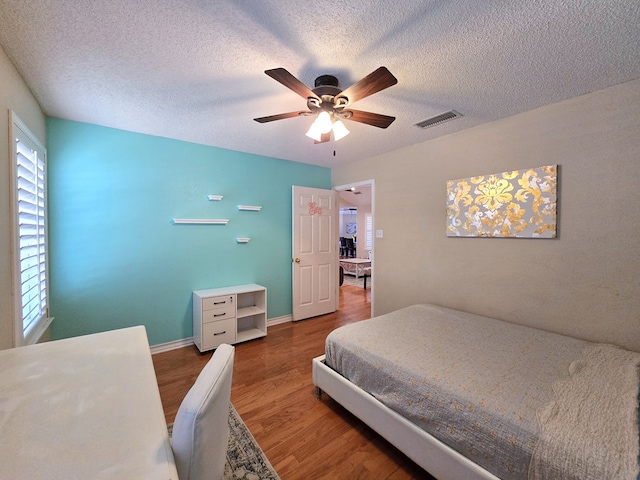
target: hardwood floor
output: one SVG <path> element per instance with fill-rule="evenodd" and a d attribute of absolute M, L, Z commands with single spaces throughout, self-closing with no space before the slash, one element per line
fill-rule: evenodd
<path fill-rule="evenodd" d="M 311 359 L 323 353 L 325 336 L 336 327 L 368 318 L 370 314 L 370 290 L 343 285 L 340 289 L 340 310 L 335 313 L 293 323 L 270 326 L 266 338 L 236 345 L 232 397 L 233 404 L 280 476 L 282 480 L 313 479 L 434 479 L 324 393 L 320 400 L 313 395 L 314 388 L 311 376 Z M 212 353 L 200 354 L 196 347 L 192 346 L 154 355 L 153 359 L 167 422 L 173 422 L 179 405 Z"/>

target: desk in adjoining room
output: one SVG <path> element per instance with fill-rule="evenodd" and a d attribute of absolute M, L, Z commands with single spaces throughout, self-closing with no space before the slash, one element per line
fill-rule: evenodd
<path fill-rule="evenodd" d="M 31 480 L 44 479 L 178 479 L 145 329 L 141 326 L 0 351 L 0 478 L 13 479 L 22 478 Z"/>
<path fill-rule="evenodd" d="M 339 259 L 340 264 L 343 268 L 345 273 L 355 275 L 356 278 L 358 278 L 364 274 L 364 270 L 371 267 L 371 260 L 367 259 L 353 258 L 347 259 Z"/>

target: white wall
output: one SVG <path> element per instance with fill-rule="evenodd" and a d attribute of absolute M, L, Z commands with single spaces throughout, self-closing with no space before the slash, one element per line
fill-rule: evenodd
<path fill-rule="evenodd" d="M 374 239 L 376 292 L 373 309 L 376 315 L 419 302 L 428 302 L 537 327 L 594 341 L 609 342 L 640 351 L 640 126 L 640 79 L 373 158 L 337 167 L 333 171 L 333 185 L 342 185 L 374 178 L 376 187 L 374 228 L 385 230 L 383 239 Z M 445 234 L 445 184 L 447 180 L 546 165 L 559 164 L 558 239 L 447 238 Z"/>
<path fill-rule="evenodd" d="M 13 110 L 30 129 L 42 144 L 46 146 L 46 119 L 37 101 L 0 46 L 0 223 L 1 227 L 0 232 L 0 350 L 13 346 L 13 331 L 14 303 L 12 291 L 11 231 L 12 219 L 10 201 L 10 164 L 8 138 L 9 117 L 8 110 Z"/>

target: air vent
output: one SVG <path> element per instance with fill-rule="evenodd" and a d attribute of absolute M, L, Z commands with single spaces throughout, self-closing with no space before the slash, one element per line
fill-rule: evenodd
<path fill-rule="evenodd" d="M 453 110 L 443 113 L 417 123 L 414 125 L 420 128 L 425 129 L 448 121 L 462 116 L 463 115 Z"/>

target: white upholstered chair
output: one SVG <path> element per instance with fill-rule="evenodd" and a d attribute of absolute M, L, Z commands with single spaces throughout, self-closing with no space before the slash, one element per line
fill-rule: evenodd
<path fill-rule="evenodd" d="M 215 351 L 212 357 L 203 369 L 182 402 L 177 413 L 173 427 L 172 440 L 172 447 L 180 480 L 218 480 L 223 478 L 229 434 L 228 423 L 232 377 L 235 349 L 230 345 L 222 344 Z"/>

